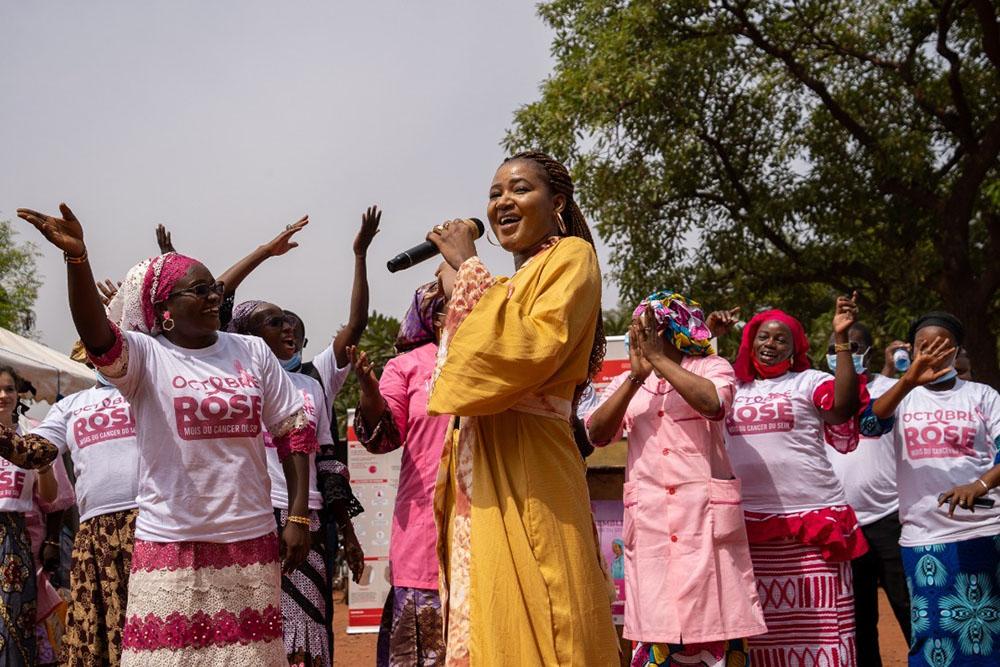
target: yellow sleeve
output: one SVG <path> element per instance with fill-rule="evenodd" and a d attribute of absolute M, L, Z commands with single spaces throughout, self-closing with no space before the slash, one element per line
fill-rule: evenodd
<path fill-rule="evenodd" d="M 435 415 L 483 416 L 503 412 L 524 398 L 536 393 L 555 378 L 574 384 L 585 380 L 600 305 L 601 281 L 596 255 L 590 243 L 574 237 L 563 238 L 551 249 L 538 256 L 516 276 L 516 280 L 494 279 L 450 338 L 441 342 L 439 369 L 428 404 L 428 414 Z"/>

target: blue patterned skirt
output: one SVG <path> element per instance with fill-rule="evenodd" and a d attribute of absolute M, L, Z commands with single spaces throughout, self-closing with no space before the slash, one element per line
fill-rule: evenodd
<path fill-rule="evenodd" d="M 1000 664 L 1000 535 L 945 544 L 917 547 L 902 547 L 902 556 L 911 598 L 912 631 L 908 664 L 912 667 L 995 667 Z"/>

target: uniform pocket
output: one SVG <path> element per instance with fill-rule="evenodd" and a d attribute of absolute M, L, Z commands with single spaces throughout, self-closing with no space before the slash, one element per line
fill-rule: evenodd
<path fill-rule="evenodd" d="M 623 489 L 623 503 L 624 507 L 623 524 L 623 541 L 627 548 L 631 550 L 635 547 L 635 530 L 636 514 L 638 510 L 638 491 L 634 482 L 625 482 Z"/>
<path fill-rule="evenodd" d="M 711 478 L 709 492 L 709 508 L 712 524 L 713 537 L 716 542 L 728 542 L 738 540 L 746 541 L 745 525 L 741 499 L 741 484 L 739 479 L 724 480 Z"/>

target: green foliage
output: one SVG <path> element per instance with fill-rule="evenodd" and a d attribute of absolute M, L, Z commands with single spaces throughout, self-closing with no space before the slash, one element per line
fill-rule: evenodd
<path fill-rule="evenodd" d="M 41 282 L 37 276 L 36 257 L 38 253 L 34 245 L 29 242 L 18 244 L 16 240 L 16 233 L 9 221 L 0 221 L 0 326 L 23 335 L 29 334 L 34 324 L 33 308 Z"/>
<path fill-rule="evenodd" d="M 783 307 L 808 325 L 831 315 L 835 295 L 859 290 L 862 315 L 882 341 L 903 334 L 912 315 L 943 306 L 966 320 L 974 366 L 998 380 L 996 332 L 1000 319 L 1000 172 L 1000 39 L 995 5 L 985 0 L 957 3 L 893 0 L 807 0 L 792 3 L 761 0 L 553 0 L 540 5 L 541 16 L 554 30 L 555 70 L 542 86 L 540 99 L 519 109 L 506 148 L 541 147 L 572 165 L 579 201 L 612 249 L 612 275 L 619 284 L 623 303 L 633 303 L 653 289 L 669 286 L 688 292 L 710 309 L 742 305 L 745 317 L 768 305 Z"/>
<path fill-rule="evenodd" d="M 380 376 L 384 366 L 395 354 L 394 343 L 399 330 L 400 321 L 392 317 L 373 312 L 359 343 L 359 348 L 367 353 L 376 368 L 376 374 Z M 341 437 L 346 437 L 347 419 L 347 410 L 356 408 L 359 400 L 359 389 L 356 377 L 351 373 L 336 398 L 334 403 Z"/>
<path fill-rule="evenodd" d="M 604 332 L 606 336 L 619 335 L 626 335 L 631 321 L 632 309 L 623 305 L 617 308 L 602 310 Z"/>

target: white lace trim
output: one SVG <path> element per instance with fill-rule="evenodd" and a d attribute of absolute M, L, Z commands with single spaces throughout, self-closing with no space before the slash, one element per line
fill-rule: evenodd
<path fill-rule="evenodd" d="M 224 646 L 213 646 L 202 648 L 186 648 L 178 650 L 164 649 L 145 651 L 123 650 L 121 661 L 121 667 L 213 667 L 220 666 L 275 667 L 288 664 L 283 641 L 279 638 L 266 642 L 256 642 L 245 645 L 237 643 Z"/>
<path fill-rule="evenodd" d="M 225 609 L 237 614 L 245 608 L 262 610 L 270 605 L 280 608 L 280 568 L 278 563 L 246 565 L 246 567 L 234 566 L 217 569 L 211 568 L 145 571 L 132 571 L 129 581 L 127 615 L 144 617 L 151 612 L 163 619 L 176 610 L 189 615 L 199 610 L 211 615 Z"/>

